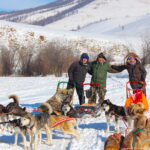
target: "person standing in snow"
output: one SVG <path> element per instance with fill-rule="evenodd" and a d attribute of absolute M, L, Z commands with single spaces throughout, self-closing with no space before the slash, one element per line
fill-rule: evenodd
<path fill-rule="evenodd" d="M 92 85 L 91 88 L 91 95 L 90 102 L 88 103 L 92 103 L 92 102 L 96 103 L 97 95 L 98 93 L 99 99 L 99 104 L 101 104 L 104 100 L 106 92 L 106 85 L 107 75 L 108 71 L 110 73 L 116 73 L 117 71 L 112 69 L 108 63 L 106 58 L 103 53 L 100 53 L 97 57 L 96 61 L 92 62 L 91 64 L 91 68 L 90 73 L 92 76 L 91 83 L 96 83 L 100 84 L 100 86 L 96 85 Z"/>
<path fill-rule="evenodd" d="M 134 53 L 129 53 L 125 58 L 125 64 L 123 65 L 118 66 L 112 65 L 112 68 L 118 71 L 119 72 L 120 72 L 126 69 L 128 71 L 129 77 L 129 81 L 141 81 L 141 83 L 144 83 L 145 81 L 147 72 L 146 71 L 144 67 L 141 63 L 141 61 L 139 57 L 139 56 Z M 134 89 L 141 89 L 143 86 L 143 84 L 137 83 L 130 83 L 130 84 L 133 90 Z M 144 91 L 145 97 L 146 95 L 146 88 Z"/>
<path fill-rule="evenodd" d="M 85 103 L 84 91 L 83 88 L 82 84 L 84 83 L 87 72 L 88 72 L 90 67 L 89 62 L 89 57 L 87 53 L 83 53 L 81 56 L 79 61 L 73 62 L 70 66 L 68 70 L 69 81 L 68 82 L 67 89 L 74 88 L 74 86 L 75 86 L 79 100 L 79 104 L 81 105 Z"/>

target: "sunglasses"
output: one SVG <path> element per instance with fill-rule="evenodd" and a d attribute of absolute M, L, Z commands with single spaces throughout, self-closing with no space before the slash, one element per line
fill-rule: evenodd
<path fill-rule="evenodd" d="M 83 56 L 82 59 L 89 59 L 89 57 L 87 56 Z"/>
<path fill-rule="evenodd" d="M 135 57 L 128 57 L 128 60 L 130 60 L 134 59 L 135 61 Z"/>

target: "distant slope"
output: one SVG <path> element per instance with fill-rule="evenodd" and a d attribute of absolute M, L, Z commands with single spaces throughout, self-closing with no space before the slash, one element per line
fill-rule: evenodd
<path fill-rule="evenodd" d="M 15 22 L 24 22 L 33 24 L 37 25 L 41 25 L 43 26 L 52 23 L 56 21 L 64 18 L 75 13 L 76 10 L 81 8 L 93 1 L 95 0 L 79 0 L 81 1 L 75 0 L 58 0 L 58 1 L 50 3 L 46 5 L 38 7 L 25 10 L 18 11 L 10 13 L 1 14 L 0 17 L 1 20 L 5 20 Z M 35 17 L 36 17 L 36 20 L 31 21 L 33 20 L 31 19 Z M 30 19 L 28 19 L 32 16 L 34 16 Z"/>
<path fill-rule="evenodd" d="M 137 37 L 144 36 L 146 34 L 150 33 L 150 14 L 144 16 L 136 18 L 136 20 L 132 22 L 132 19 L 128 18 L 128 20 L 126 17 L 126 21 L 124 18 L 124 24 L 120 25 L 118 25 L 119 20 L 117 19 L 109 19 L 102 22 L 89 25 L 83 28 L 76 32 L 81 33 L 87 33 L 91 35 L 99 36 L 103 35 L 107 36 L 111 36 L 115 37 L 115 36 L 119 38 L 120 37 Z M 123 21 L 122 22 L 123 24 Z"/>
<path fill-rule="evenodd" d="M 149 14 L 150 14 L 150 1 L 148 0 L 58 0 L 58 1 L 50 3 L 46 5 L 30 9 L 8 13 L 0 14 L 0 20 L 4 20 L 31 24 L 43 26 L 46 26 L 52 29 L 71 30 L 75 31 L 77 30 L 88 29 L 88 27 L 92 28 L 93 25 L 93 29 L 90 30 L 96 31 L 94 28 L 96 25 L 99 29 L 100 33 L 102 33 L 107 32 L 132 23 Z"/>

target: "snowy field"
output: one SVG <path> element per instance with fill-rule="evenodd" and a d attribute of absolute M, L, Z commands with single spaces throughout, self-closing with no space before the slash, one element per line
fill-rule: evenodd
<path fill-rule="evenodd" d="M 21 106 L 25 106 L 29 109 L 36 109 L 40 104 L 44 102 L 54 94 L 57 86 L 58 81 L 67 81 L 67 78 L 65 76 L 61 78 L 57 78 L 53 76 L 49 76 L 45 77 L 0 77 L 0 103 L 6 105 L 12 100 L 7 99 L 10 94 L 17 94 L 20 98 Z M 82 120 L 78 120 L 79 126 L 79 131 L 82 138 L 78 141 L 69 135 L 63 135 L 63 133 L 55 130 L 53 133 L 53 145 L 51 146 L 44 144 L 46 136 L 44 132 L 43 135 L 42 143 L 39 148 L 39 150 L 49 150 L 47 149 L 54 150 L 103 150 L 103 146 L 107 136 L 113 132 L 114 126 L 113 122 L 111 122 L 111 132 L 107 134 L 105 133 L 106 127 L 105 114 L 104 116 L 104 112 L 100 117 L 96 118 L 89 118 Z M 108 74 L 107 87 L 107 93 L 106 98 L 108 98 L 115 104 L 120 105 L 124 105 L 125 99 L 126 97 L 125 84 L 128 79 L 127 73 L 126 71 L 121 74 Z M 14 147 L 12 145 L 14 141 L 14 135 L 6 131 L 0 133 L 0 150 L 22 150 L 23 146 L 20 142 L 18 146 Z M 150 100 L 150 78 L 148 72 L 147 79 L 147 96 Z M 119 123 L 121 131 L 125 132 L 125 126 L 121 119 Z M 78 104 L 77 94 L 75 96 L 75 104 Z M 86 82 L 90 82 L 90 76 L 86 77 Z M 19 137 L 19 141 L 21 142 L 21 137 Z"/>

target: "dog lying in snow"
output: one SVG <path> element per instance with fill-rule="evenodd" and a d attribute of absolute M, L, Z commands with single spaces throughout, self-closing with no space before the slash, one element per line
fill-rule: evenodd
<path fill-rule="evenodd" d="M 70 104 L 66 103 L 63 103 L 61 109 L 61 114 L 66 115 L 64 116 L 68 116 L 76 118 L 83 118 L 96 117 L 97 111 L 98 110 L 99 110 L 100 105 L 91 105 L 87 104 L 86 106 L 86 104 L 79 106 L 74 107 Z"/>

